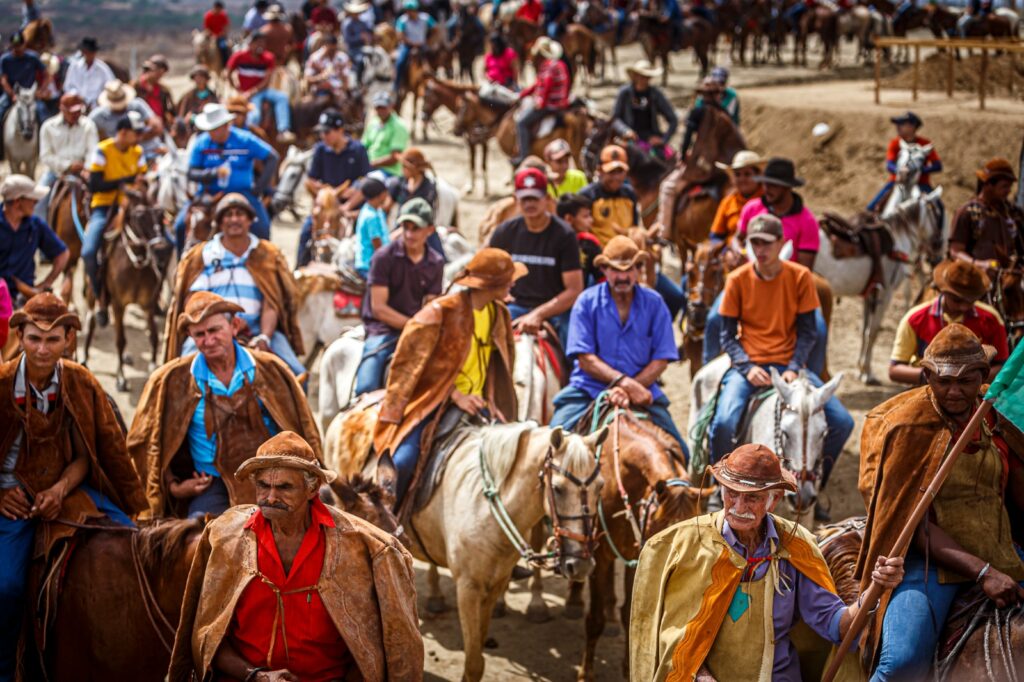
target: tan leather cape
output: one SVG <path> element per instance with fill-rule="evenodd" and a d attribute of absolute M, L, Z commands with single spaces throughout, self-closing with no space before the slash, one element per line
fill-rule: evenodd
<path fill-rule="evenodd" d="M 263 305 L 272 307 L 279 315 L 278 328 L 287 338 L 296 356 L 302 356 L 304 349 L 297 317 L 298 304 L 296 282 L 284 256 L 278 247 L 266 240 L 261 240 L 249 255 L 246 266 L 263 297 Z M 190 292 L 190 287 L 203 270 L 202 244 L 196 245 L 183 256 L 177 268 L 172 301 L 166 317 L 165 332 L 165 363 L 179 357 L 185 338 L 178 333 L 177 322 Z"/>
<path fill-rule="evenodd" d="M 469 290 L 463 290 L 434 300 L 418 312 L 405 326 L 393 357 L 386 389 L 374 435 L 374 445 L 378 453 L 394 450 L 407 434 L 439 407 L 447 402 L 455 386 L 455 380 L 471 349 L 474 322 Z M 494 348 L 488 368 L 483 394 L 494 416 L 500 420 L 514 419 L 517 412 L 512 370 L 514 361 L 514 342 L 509 311 L 503 303 L 495 302 L 497 312 L 492 332 Z M 421 442 L 428 445 L 432 440 L 433 428 L 425 428 Z"/>
<path fill-rule="evenodd" d="M 347 513 L 328 507 L 337 526 L 326 529 L 326 552 L 317 591 L 357 665 L 359 674 L 349 677 L 373 682 L 391 680 L 404 682 L 422 680 L 424 651 L 418 624 L 412 557 L 394 537 Z M 168 677 L 171 682 L 189 682 L 194 678 L 205 681 L 212 672 L 212 661 L 231 624 L 237 601 L 257 571 L 257 543 L 253 530 L 243 527 L 257 508 L 250 504 L 232 508 L 205 527 L 187 581 Z"/>
<path fill-rule="evenodd" d="M 201 396 L 190 370 L 195 353 L 167 363 L 150 376 L 142 392 L 127 438 L 128 451 L 145 486 L 145 495 L 148 501 L 148 516 L 155 518 L 175 515 L 174 502 L 165 488 L 164 474 L 177 456 L 188 457 L 186 437 L 191 417 Z M 295 431 L 310 444 L 318 458 L 322 457 L 319 433 L 306 397 L 288 367 L 273 354 L 250 349 L 256 366 L 253 388 L 279 429 Z M 186 475 L 191 472 L 191 462 L 186 466 Z"/>
<path fill-rule="evenodd" d="M 61 399 L 67 408 L 70 446 L 75 451 L 84 450 L 90 461 L 88 481 L 91 486 L 108 497 L 126 514 L 134 515 L 147 508 L 142 486 L 126 450 L 125 438 L 109 399 L 91 372 L 80 364 L 63 359 L 60 385 Z M 17 368 L 22 356 L 21 354 L 0 366 L 0 452 L 7 453 L 22 427 L 21 419 L 17 416 L 21 410 L 14 401 L 14 386 Z"/>

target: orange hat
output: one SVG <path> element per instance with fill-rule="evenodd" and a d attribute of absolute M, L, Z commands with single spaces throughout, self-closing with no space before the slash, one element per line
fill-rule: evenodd
<path fill-rule="evenodd" d="M 1004 178 L 1013 181 L 1017 179 L 1011 164 L 1007 159 L 1000 157 L 995 157 L 986 162 L 983 168 L 975 172 L 976 176 L 981 182 L 986 183 L 996 179 Z"/>
<path fill-rule="evenodd" d="M 603 172 L 609 172 L 620 169 L 627 171 L 629 170 L 628 155 L 625 149 L 618 145 L 607 145 L 602 150 L 600 154 L 600 170 Z"/>
<path fill-rule="evenodd" d="M 936 289 L 943 293 L 950 293 L 962 299 L 970 301 L 976 301 L 984 297 L 990 289 L 990 280 L 985 272 L 971 264 L 958 259 L 953 261 L 945 261 L 937 265 L 933 272 L 933 281 Z"/>

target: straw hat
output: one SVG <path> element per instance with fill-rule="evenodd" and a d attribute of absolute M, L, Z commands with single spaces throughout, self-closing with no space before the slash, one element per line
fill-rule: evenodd
<path fill-rule="evenodd" d="M 336 472 L 323 468 L 317 459 L 310 445 L 299 435 L 291 431 L 283 431 L 265 442 L 259 447 L 255 456 L 243 462 L 235 473 L 235 479 L 244 480 L 262 470 L 270 468 L 287 468 L 294 469 L 317 476 L 322 483 L 331 483 L 337 478 Z"/>
<path fill-rule="evenodd" d="M 117 79 L 106 82 L 102 93 L 99 96 L 97 101 L 100 106 L 107 107 L 113 112 L 120 112 L 126 110 L 130 102 L 136 98 L 136 90 L 131 86 Z"/>
<path fill-rule="evenodd" d="M 797 482 L 795 476 L 784 469 L 778 456 L 768 447 L 758 444 L 747 444 L 739 447 L 710 468 L 717 482 L 724 487 L 736 492 L 757 492 L 780 489 L 797 491 Z"/>
<path fill-rule="evenodd" d="M 961 260 L 953 260 L 951 261 L 944 261 L 936 266 L 933 272 L 933 280 L 935 288 L 942 293 L 949 293 L 965 300 L 974 302 L 984 297 L 989 291 L 991 284 L 990 279 L 984 271 L 973 265 Z"/>
<path fill-rule="evenodd" d="M 13 313 L 9 321 L 9 329 L 19 328 L 26 324 L 31 324 L 46 332 L 58 326 L 80 330 L 81 326 L 80 320 L 77 314 L 69 311 L 66 304 L 54 294 L 49 292 L 44 292 L 31 297 L 23 308 Z"/>
<path fill-rule="evenodd" d="M 731 164 L 719 162 L 715 162 L 716 167 L 722 170 L 728 171 L 730 170 L 734 171 L 750 167 L 755 167 L 760 168 L 765 164 L 765 160 L 760 157 L 756 152 L 749 150 L 741 150 L 734 155 Z"/>
<path fill-rule="evenodd" d="M 649 60 L 643 59 L 639 59 L 626 69 L 627 73 L 632 76 L 637 75 L 652 79 L 660 77 L 663 73 L 663 69 L 654 65 Z"/>
<path fill-rule="evenodd" d="M 183 312 L 179 314 L 177 322 L 178 333 L 183 336 L 188 335 L 188 327 L 201 323 L 213 315 L 226 313 L 233 314 L 239 314 L 244 312 L 243 308 L 237 304 L 227 300 L 214 293 L 207 291 L 197 291 L 188 298 Z"/>
<path fill-rule="evenodd" d="M 633 269 L 637 263 L 646 263 L 650 255 L 641 250 L 632 239 L 623 235 L 619 235 L 612 238 L 605 246 L 601 254 L 594 259 L 594 265 L 600 268 L 607 267 L 624 272 Z"/>
<path fill-rule="evenodd" d="M 557 60 L 561 58 L 563 54 L 563 48 L 561 44 L 546 36 L 542 36 L 534 42 L 530 52 L 531 56 L 539 55 L 547 59 Z"/>
<path fill-rule="evenodd" d="M 943 328 L 930 342 L 920 363 L 922 367 L 941 377 L 959 377 L 970 370 L 981 369 L 986 375 L 996 351 L 992 346 L 983 345 L 979 338 L 967 327 L 957 323 L 952 323 Z"/>
<path fill-rule="evenodd" d="M 526 275 L 528 270 L 524 264 L 513 261 L 510 255 L 502 249 L 487 247 L 479 251 L 472 259 L 466 267 L 461 277 L 453 283 L 472 289 L 488 289 L 506 286 Z"/>

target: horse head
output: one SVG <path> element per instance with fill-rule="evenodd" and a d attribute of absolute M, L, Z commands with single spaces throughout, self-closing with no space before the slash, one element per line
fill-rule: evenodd
<path fill-rule="evenodd" d="M 395 505 L 395 483 L 397 474 L 390 456 L 385 456 L 378 464 L 376 481 L 357 475 L 347 480 L 340 477 L 328 485 L 335 500 L 331 501 L 339 508 L 368 522 L 399 540 L 406 547 L 410 547 L 410 541 L 398 519 L 392 511 Z"/>
<path fill-rule="evenodd" d="M 927 158 L 933 148 L 932 144 L 922 145 L 900 139 L 900 151 L 896 162 L 897 170 L 896 175 L 898 183 L 902 185 L 907 191 L 907 197 L 917 187 L 919 179 Z"/>
<path fill-rule="evenodd" d="M 774 449 L 783 461 L 783 465 L 797 477 L 798 489 L 795 493 L 787 493 L 786 497 L 794 508 L 801 511 L 812 507 L 817 501 L 823 462 L 822 451 L 827 430 L 824 406 L 837 390 L 843 376 L 841 372 L 821 387 L 815 387 L 808 378 L 806 370 L 801 370 L 797 378 L 790 383 L 785 382 L 777 370 L 773 367 L 770 372 L 772 384 L 778 394 L 775 411 Z"/>
<path fill-rule="evenodd" d="M 33 139 L 41 122 L 37 120 L 37 113 L 35 105 L 36 84 L 27 89 L 16 85 L 13 112 L 17 125 L 17 132 L 26 142 Z"/>
<path fill-rule="evenodd" d="M 685 265 L 687 286 L 686 322 L 687 332 L 701 333 L 705 329 L 708 313 L 715 299 L 724 287 L 725 279 L 728 269 L 724 259 L 724 252 L 727 245 L 725 241 L 714 243 L 707 241 L 700 244 L 693 250 Z"/>

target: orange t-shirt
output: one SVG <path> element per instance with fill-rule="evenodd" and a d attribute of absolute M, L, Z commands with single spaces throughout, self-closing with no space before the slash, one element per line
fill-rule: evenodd
<path fill-rule="evenodd" d="M 740 267 L 728 275 L 720 308 L 720 316 L 738 318 L 740 325 L 740 342 L 751 361 L 757 364 L 789 364 L 796 346 L 796 327 L 797 315 L 815 310 L 820 306 L 812 275 L 808 268 L 793 262 L 783 261 L 781 272 L 771 280 L 762 279 L 757 273 L 752 262 Z"/>
<path fill-rule="evenodd" d="M 763 195 L 763 187 L 759 186 L 757 190 L 749 197 L 745 197 L 735 190 L 728 195 L 720 202 L 710 230 L 710 234 L 723 238 L 729 238 L 733 236 L 737 229 L 741 211 L 747 202 Z"/>

